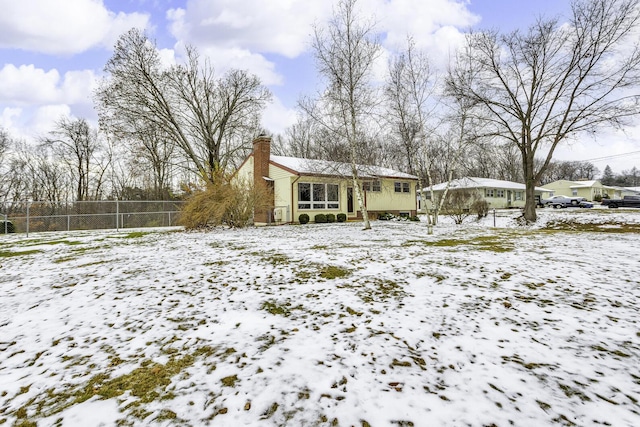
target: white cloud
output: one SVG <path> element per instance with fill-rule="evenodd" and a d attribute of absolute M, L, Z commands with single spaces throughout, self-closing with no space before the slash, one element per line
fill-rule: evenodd
<path fill-rule="evenodd" d="M 37 68 L 33 65 L 22 65 L 17 67 L 12 64 L 6 64 L 0 71 L 0 99 L 5 103 L 10 103 L 18 105 L 28 105 L 35 102 L 39 103 L 50 102 L 58 97 L 57 91 L 57 86 L 60 80 L 60 75 L 56 69 L 47 71 Z"/>
<path fill-rule="evenodd" d="M 67 72 L 61 77 L 56 69 L 46 71 L 33 65 L 22 65 L 18 67 L 7 63 L 0 71 L 0 99 L 4 104 L 23 105 L 39 105 L 55 103 L 91 103 L 91 95 L 96 79 L 95 74 L 91 70 L 73 71 Z"/>
<path fill-rule="evenodd" d="M 262 120 L 263 125 L 270 133 L 277 134 L 282 134 L 287 127 L 289 127 L 295 123 L 297 119 L 297 110 L 285 107 L 277 97 L 274 97 L 273 102 L 268 105 L 263 113 Z"/>
<path fill-rule="evenodd" d="M 255 52 L 280 54 L 290 58 L 297 56 L 308 48 L 308 38 L 312 30 L 311 25 L 317 20 L 326 18 L 331 13 L 331 3 L 325 0 L 272 0 L 268 2 L 261 0 L 191 0 L 185 9 L 175 9 L 168 12 L 167 17 L 172 22 L 171 32 L 177 39 L 200 47 L 213 46 L 230 49 L 243 48 Z"/>
<path fill-rule="evenodd" d="M 147 14 L 136 13 L 128 14 L 120 13 L 116 14 L 106 9 L 101 0 L 67 0 L 63 1 L 37 0 L 24 1 L 2 0 L 0 4 L 0 47 L 20 49 L 35 52 L 53 54 L 72 54 L 82 52 L 96 46 L 112 46 L 119 35 L 132 27 L 146 28 L 149 24 L 149 18 Z"/>
<path fill-rule="evenodd" d="M 52 131 L 55 127 L 55 123 L 60 120 L 61 117 L 72 117 L 70 105 L 64 104 L 51 104 L 53 105 L 48 105 L 37 108 L 33 114 L 29 116 L 26 127 L 29 131 L 30 135 L 35 137 L 44 135 Z"/>
<path fill-rule="evenodd" d="M 11 136 L 16 137 L 18 133 L 19 128 L 18 121 L 22 114 L 22 108 L 11 107 L 7 107 L 2 110 L 2 114 L 0 116 L 0 128 L 8 131 Z"/>
<path fill-rule="evenodd" d="M 253 53 L 247 49 L 235 48 L 230 49 L 218 48 L 214 46 L 209 46 L 199 50 L 202 55 L 210 59 L 212 64 L 215 68 L 217 75 L 221 75 L 230 69 L 237 69 L 248 70 L 258 76 L 263 84 L 268 85 L 278 85 L 282 84 L 282 78 L 275 70 L 275 65 L 259 54 Z"/>

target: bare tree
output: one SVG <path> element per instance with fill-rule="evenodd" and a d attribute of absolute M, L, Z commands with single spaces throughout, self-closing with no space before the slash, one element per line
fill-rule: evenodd
<path fill-rule="evenodd" d="M 91 128 L 86 120 L 81 118 L 77 119 L 71 119 L 63 116 L 56 124 L 55 130 L 51 131 L 48 137 L 42 138 L 42 143 L 46 146 L 52 147 L 59 158 L 68 165 L 75 187 L 75 197 L 77 201 L 89 200 L 91 198 L 90 187 L 90 176 L 94 158 L 98 147 L 97 138 L 97 131 Z"/>
<path fill-rule="evenodd" d="M 420 156 L 421 148 L 426 142 L 427 126 L 428 117 L 433 114 L 436 77 L 432 72 L 428 58 L 424 53 L 416 50 L 415 43 L 412 38 L 408 38 L 406 50 L 400 53 L 389 62 L 388 78 L 385 87 L 385 96 L 389 113 L 390 129 L 403 152 L 408 172 L 417 175 L 418 169 L 416 164 Z"/>
<path fill-rule="evenodd" d="M 490 133 L 517 146 L 520 152 L 526 187 L 526 201 L 524 218 L 529 221 L 536 221 L 534 190 L 552 159 L 556 147 L 569 136 L 584 131 L 593 131 L 605 124 L 621 126 L 632 116 L 638 114 L 640 95 L 632 91 L 640 83 L 640 53 L 637 30 L 640 17 L 640 0 L 575 0 L 572 4 L 572 15 L 567 25 L 561 25 L 557 19 L 547 20 L 540 19 L 526 32 L 516 31 L 503 35 L 492 32 L 470 34 L 467 38 L 467 48 L 461 52 L 447 79 L 447 89 L 452 96 L 471 100 L 482 112 L 485 123 L 491 127 Z M 536 155 L 542 155 L 544 160 L 536 170 Z"/>
<path fill-rule="evenodd" d="M 433 186 L 433 177 L 431 173 L 431 160 L 429 156 L 430 152 L 426 146 L 429 141 L 428 117 L 433 117 L 433 112 L 435 108 L 434 96 L 436 79 L 432 72 L 428 58 L 424 53 L 416 51 L 415 44 L 412 38 L 408 38 L 406 50 L 395 57 L 389 62 L 388 78 L 385 88 L 385 96 L 389 113 L 390 130 L 402 152 L 401 157 L 406 165 L 408 172 L 418 176 L 418 182 L 420 198 L 424 202 L 422 171 L 426 173 L 426 182 Z M 437 209 L 432 211 L 433 215 L 428 212 L 429 224 L 433 225 L 437 223 Z"/>
<path fill-rule="evenodd" d="M 366 128 L 377 102 L 375 91 L 371 83 L 374 63 L 380 52 L 380 46 L 375 37 L 374 24 L 360 21 L 355 9 L 357 0 L 340 0 L 331 20 L 326 28 L 315 27 L 313 42 L 316 65 L 321 76 L 326 79 L 327 86 L 316 103 L 301 102 L 302 109 L 322 127 L 331 133 L 332 138 L 348 147 L 349 162 L 351 166 L 351 176 L 354 190 L 364 223 L 364 229 L 371 228 L 358 174 L 357 161 L 362 160 L 368 138 Z"/>
<path fill-rule="evenodd" d="M 186 63 L 167 68 L 162 66 L 160 55 L 155 45 L 136 28 L 119 37 L 114 53 L 104 68 L 109 75 L 95 95 L 102 123 L 121 137 L 127 134 L 135 136 L 141 132 L 150 129 L 159 132 L 174 142 L 184 156 L 203 180 L 213 181 L 217 171 L 225 169 L 230 159 L 246 146 L 257 131 L 261 112 L 272 96 L 256 76 L 240 70 L 231 70 L 220 78 L 215 75 L 212 65 L 207 60 L 201 61 L 198 52 L 192 47 L 186 47 Z"/>

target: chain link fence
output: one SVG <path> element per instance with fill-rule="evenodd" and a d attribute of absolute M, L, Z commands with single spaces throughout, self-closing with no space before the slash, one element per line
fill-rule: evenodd
<path fill-rule="evenodd" d="M 4 229 L 0 233 L 7 231 L 11 228 L 18 233 L 82 230 L 114 229 L 154 227 L 167 227 L 177 225 L 177 218 L 184 202 L 178 201 L 116 201 L 85 201 L 69 203 L 29 202 L 22 205 L 13 205 L 9 214 L 0 214 L 0 224 Z"/>

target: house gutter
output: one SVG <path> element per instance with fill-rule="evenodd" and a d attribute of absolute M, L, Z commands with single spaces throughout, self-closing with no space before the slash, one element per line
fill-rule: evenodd
<path fill-rule="evenodd" d="M 297 178 L 292 182 L 291 187 L 291 219 L 290 223 L 294 223 L 294 196 L 293 198 L 294 192 L 294 187 L 297 182 L 301 177 L 301 175 L 299 174 L 297 174 Z"/>

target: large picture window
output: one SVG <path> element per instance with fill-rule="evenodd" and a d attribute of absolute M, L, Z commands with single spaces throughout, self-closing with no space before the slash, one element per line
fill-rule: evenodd
<path fill-rule="evenodd" d="M 336 184 L 314 183 L 298 183 L 298 209 L 339 209 L 339 186 Z"/>

